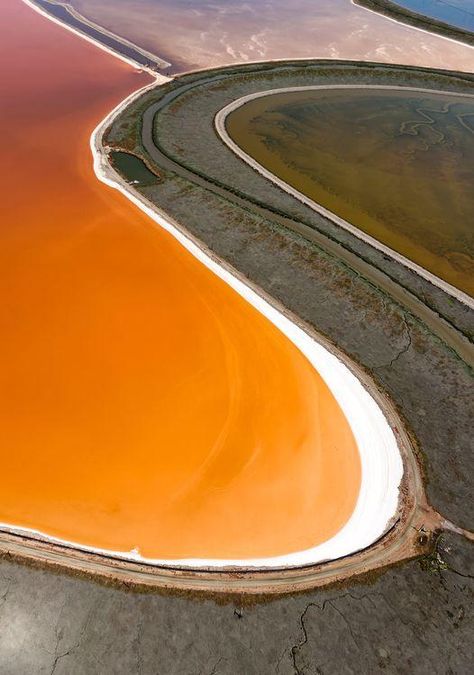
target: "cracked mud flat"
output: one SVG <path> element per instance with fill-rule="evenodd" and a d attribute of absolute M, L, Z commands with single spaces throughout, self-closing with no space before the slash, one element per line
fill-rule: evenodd
<path fill-rule="evenodd" d="M 473 545 L 456 535 L 444 535 L 431 557 L 393 568 L 371 581 L 278 599 L 264 604 L 248 605 L 244 599 L 235 598 L 219 605 L 209 598 L 201 600 L 134 593 L 104 587 L 93 582 L 28 568 L 7 561 L 0 562 L 0 660 L 3 671 L 13 675 L 36 673 L 71 675 L 83 673 L 154 675 L 176 675 L 201 673 L 205 675 L 297 675 L 355 673 L 399 673 L 468 675 L 474 656 L 472 639 L 474 590 Z"/>

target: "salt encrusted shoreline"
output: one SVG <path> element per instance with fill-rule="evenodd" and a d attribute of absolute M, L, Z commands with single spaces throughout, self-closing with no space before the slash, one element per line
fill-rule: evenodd
<path fill-rule="evenodd" d="M 168 560 L 142 558 L 138 551 L 120 552 L 104 550 L 68 542 L 31 529 L 0 524 L 3 529 L 16 533 L 30 533 L 39 536 L 46 541 L 125 560 L 169 567 L 200 569 L 216 569 L 229 568 L 269 570 L 312 565 L 352 554 L 366 548 L 379 539 L 390 527 L 399 513 L 400 487 L 403 475 L 403 461 L 397 438 L 389 421 L 395 414 L 389 409 L 382 410 L 381 400 L 375 387 L 364 378 L 365 386 L 348 365 L 319 340 L 308 332 L 282 308 L 244 281 L 240 275 L 210 253 L 207 248 L 193 238 L 177 223 L 173 222 L 125 182 L 111 167 L 103 150 L 102 140 L 105 132 L 117 115 L 135 99 L 160 81 L 154 72 L 156 81 L 132 94 L 119 104 L 95 129 L 90 140 L 95 172 L 99 180 L 121 192 L 152 219 L 160 227 L 168 232 L 197 259 L 250 303 L 287 336 L 308 359 L 325 380 L 349 421 L 359 449 L 362 466 L 361 489 L 355 510 L 346 525 L 331 539 L 311 549 L 278 557 L 246 560 L 224 560 L 202 559 Z M 95 41 L 54 19 L 28 0 L 23 1 L 49 19 L 96 45 Z M 138 64 L 122 59 L 136 68 Z M 115 56 L 115 52 L 98 45 Z"/>

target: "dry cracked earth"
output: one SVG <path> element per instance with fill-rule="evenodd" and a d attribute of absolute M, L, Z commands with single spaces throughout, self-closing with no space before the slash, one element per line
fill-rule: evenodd
<path fill-rule="evenodd" d="M 444 535 L 432 556 L 392 569 L 367 582 L 354 582 L 344 588 L 336 588 L 249 605 L 239 598 L 225 601 L 135 593 L 103 586 L 91 581 L 29 568 L 4 560 L 0 565 L 0 652 L 1 672 L 7 674 L 53 673 L 57 675 L 102 674 L 230 675 L 379 673 L 461 674 L 470 672 L 474 655 L 472 643 L 472 606 L 474 587 L 473 545 L 455 535 Z"/>

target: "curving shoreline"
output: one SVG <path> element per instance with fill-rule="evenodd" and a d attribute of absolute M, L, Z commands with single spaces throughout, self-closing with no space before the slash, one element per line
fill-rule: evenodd
<path fill-rule="evenodd" d="M 120 191 L 159 225 L 170 233 L 209 269 L 223 280 L 265 316 L 298 347 L 327 382 L 348 417 L 357 440 L 363 467 L 363 480 L 356 509 L 346 527 L 325 544 L 311 550 L 272 559 L 240 560 L 154 560 L 148 561 L 135 554 L 105 551 L 101 553 L 157 564 L 197 567 L 279 567 L 313 564 L 331 558 L 345 556 L 368 546 L 390 529 L 398 509 L 399 487 L 403 469 L 397 440 L 385 416 L 394 414 L 380 409 L 375 399 L 343 362 L 301 328 L 296 322 L 244 282 L 240 276 L 206 252 L 203 246 L 191 240 L 178 224 L 172 223 L 150 206 L 112 171 L 103 152 L 102 135 L 119 113 L 144 92 L 155 86 L 155 82 L 128 96 L 94 129 L 90 142 L 96 175 L 103 182 Z M 50 537 L 43 538 L 69 546 L 67 542 Z M 392 426 L 399 427 L 401 422 L 396 418 Z M 26 0 L 27 4 L 39 11 L 35 5 Z M 34 530 L 25 530 L 31 534 L 39 534 Z M 380 447 L 385 447 L 385 452 L 380 454 Z M 12 525 L 8 530 L 19 531 Z M 95 553 L 99 550 L 85 547 Z"/>
<path fill-rule="evenodd" d="M 277 592 L 295 587 L 305 588 L 356 573 L 414 555 L 418 550 L 418 538 L 410 529 L 418 527 L 422 519 L 435 527 L 440 526 L 440 521 L 425 504 L 417 463 L 409 448 L 410 444 L 400 425 L 398 415 L 389 412 L 391 407 L 367 378 L 360 376 L 392 421 L 392 426 L 398 430 L 399 442 L 408 449 L 407 481 L 413 487 L 413 494 L 406 496 L 406 483 L 403 489 L 406 509 L 401 521 L 387 535 L 388 541 L 379 542 L 371 549 L 329 566 L 299 572 L 285 573 L 279 581 L 263 577 L 257 578 L 250 576 L 243 580 L 223 578 L 214 581 L 199 579 L 194 576 L 184 576 L 175 584 L 163 569 L 157 573 L 164 585 L 180 585 L 189 588 L 195 588 L 207 586 L 214 588 L 241 588 L 245 592 L 258 592 L 263 589 Z M 98 177 L 125 193 L 129 200 L 134 191 L 112 171 L 106 160 L 101 143 L 105 129 L 121 111 L 146 90 L 156 86 L 152 84 L 132 94 L 107 116 L 94 132 L 91 142 Z M 89 565 L 78 551 L 75 561 L 67 562 L 70 552 L 60 545 L 52 548 L 46 543 L 34 542 L 19 533 L 16 539 L 14 534 L 10 542 L 16 541 L 18 550 L 22 550 L 27 557 L 39 546 L 38 558 L 54 559 L 72 567 L 77 566 L 87 569 Z M 148 572 L 143 579 L 143 568 L 136 570 L 137 576 L 123 567 L 117 574 L 117 563 L 111 563 L 106 554 L 95 557 L 91 564 L 99 574 L 131 578 L 131 583 L 157 583 L 155 575 Z M 244 279 L 246 287 L 252 289 L 252 285 L 238 273 L 211 254 L 210 260 L 237 279 Z M 305 326 L 267 296 L 259 290 L 258 297 L 266 299 L 271 307 L 290 317 L 295 325 Z M 155 206 L 153 219 L 163 226 L 164 216 Z M 202 251 L 204 246 L 187 234 L 181 235 Z M 149 208 L 151 204 L 136 193 L 136 199 L 144 205 L 139 208 Z M 182 228 L 177 224 L 167 223 L 179 233 Z M 128 554 L 131 561 L 138 561 L 136 556 Z M 326 348 L 333 351 L 328 342 Z M 141 564 L 147 561 L 138 560 Z"/>

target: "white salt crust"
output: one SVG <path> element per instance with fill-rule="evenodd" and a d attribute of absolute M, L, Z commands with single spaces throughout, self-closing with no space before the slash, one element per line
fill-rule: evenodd
<path fill-rule="evenodd" d="M 221 264 L 173 223 L 150 207 L 148 203 L 119 179 L 111 169 L 101 149 L 102 135 L 115 116 L 150 86 L 131 95 L 111 112 L 95 129 L 90 140 L 96 174 L 102 182 L 122 193 L 153 220 L 155 225 L 167 231 L 198 260 L 233 289 L 270 321 L 304 354 L 325 381 L 347 418 L 359 449 L 362 471 L 360 491 L 355 509 L 345 526 L 328 541 L 309 549 L 275 557 L 244 559 L 212 559 L 208 558 L 164 559 L 143 558 L 137 548 L 127 551 L 113 551 L 86 546 L 54 537 L 37 530 L 0 523 L 2 529 L 21 534 L 29 533 L 48 541 L 87 551 L 127 560 L 160 566 L 202 569 L 234 567 L 246 569 L 253 568 L 266 569 L 304 566 L 343 557 L 368 547 L 385 533 L 397 514 L 399 499 L 399 488 L 403 473 L 403 462 L 394 432 L 377 402 L 344 363 L 288 317 Z M 48 18 L 62 25 L 27 0 L 22 0 Z M 81 33 L 77 33 L 81 38 L 86 39 Z"/>

